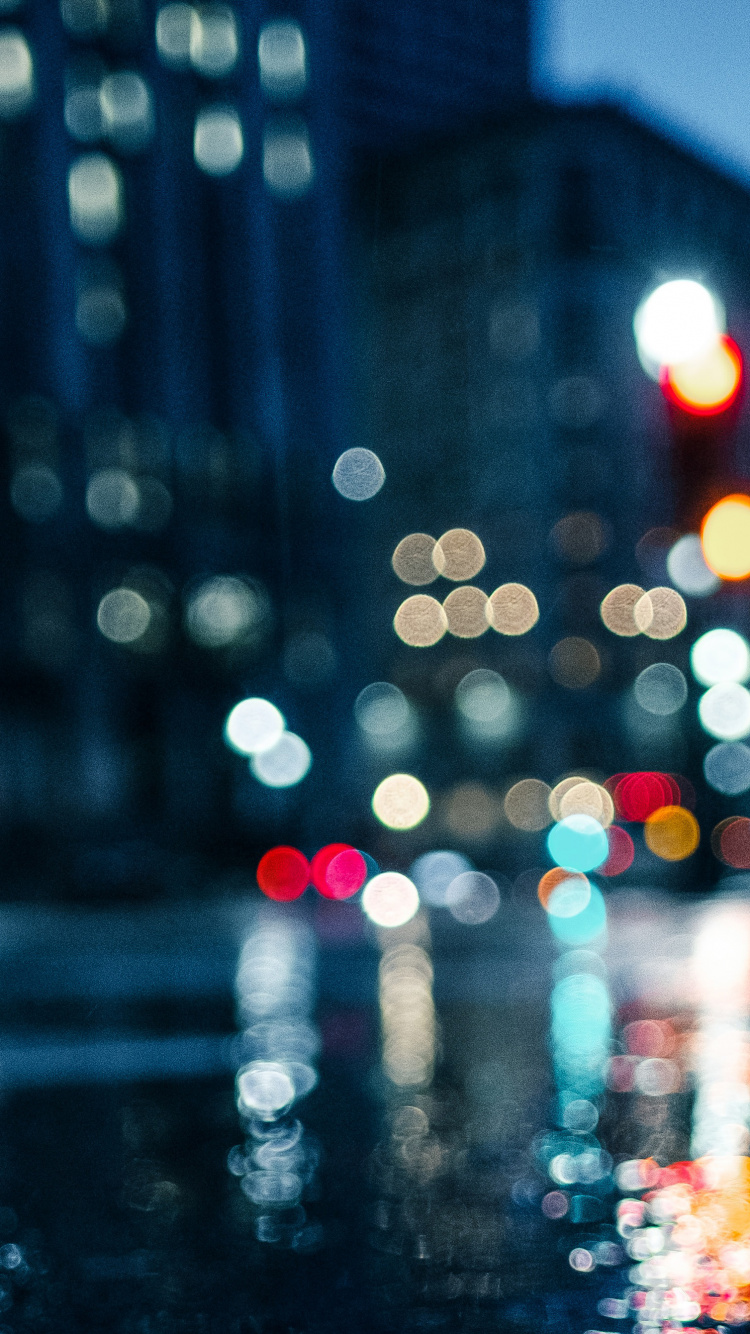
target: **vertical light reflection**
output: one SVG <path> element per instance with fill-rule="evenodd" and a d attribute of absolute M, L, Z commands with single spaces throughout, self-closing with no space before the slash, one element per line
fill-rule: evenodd
<path fill-rule="evenodd" d="M 748 1025 L 750 993 L 750 915 L 741 905 L 729 905 L 706 914 L 696 939 L 693 960 L 694 976 L 699 1012 L 695 1072 L 696 1089 L 691 1146 L 692 1157 L 746 1154 L 748 1147 L 747 1119 L 750 1108 L 750 1092 L 748 1068 Z"/>
<path fill-rule="evenodd" d="M 317 1075 L 314 1064 L 320 1045 L 319 1033 L 311 1020 L 316 994 L 316 942 L 310 927 L 270 908 L 260 911 L 241 951 L 235 983 L 238 1021 L 242 1028 L 237 1050 L 242 1062 L 237 1074 L 237 1104 L 246 1142 L 230 1150 L 228 1166 L 253 1208 L 253 1224 L 258 1240 L 304 1250 L 315 1249 L 320 1242 L 321 1227 L 308 1221 L 302 1200 L 314 1177 L 318 1156 L 317 1144 L 295 1115 L 295 1104 L 315 1087 Z"/>
<path fill-rule="evenodd" d="M 425 1087 L 431 1083 L 434 1069 L 435 1055 L 436 1023 L 432 989 L 433 979 L 432 963 L 426 949 L 421 945 L 406 941 L 393 944 L 385 942 L 379 968 L 379 1000 L 382 1040 L 383 1070 L 388 1080 L 398 1088 Z"/>

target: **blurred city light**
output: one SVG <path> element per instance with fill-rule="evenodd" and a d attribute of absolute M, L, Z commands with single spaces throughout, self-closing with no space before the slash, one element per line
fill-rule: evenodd
<path fill-rule="evenodd" d="M 372 809 L 378 820 L 388 828 L 400 830 L 411 829 L 424 820 L 430 810 L 430 800 L 427 790 L 419 780 L 411 775 L 397 773 L 385 778 L 377 787 L 372 798 Z"/>
<path fill-rule="evenodd" d="M 76 159 L 70 168 L 68 175 L 68 196 L 71 227 L 80 241 L 93 245 L 105 245 L 115 238 L 124 221 L 124 211 L 122 182 L 119 170 L 109 157 L 101 153 L 92 153 Z"/>
<path fill-rule="evenodd" d="M 741 684 L 734 682 L 722 682 L 708 689 L 699 701 L 698 710 L 699 719 L 705 731 L 720 740 L 727 741 L 738 740 L 750 734 L 750 692 Z"/>
<path fill-rule="evenodd" d="M 371 499 L 380 491 L 385 481 L 385 471 L 378 457 L 372 451 L 362 448 L 353 448 L 343 453 L 338 459 L 333 469 L 332 478 L 334 487 L 344 498 L 360 502 Z"/>
<path fill-rule="evenodd" d="M 311 879 L 311 869 L 304 855 L 293 847 L 280 846 L 267 851 L 259 862 L 256 874 L 258 885 L 265 895 L 272 899 L 285 902 L 298 898 L 304 891 Z"/>
<path fill-rule="evenodd" d="M 522 584 L 510 583 L 499 587 L 491 594 L 485 609 L 490 625 L 500 634 L 514 636 L 526 634 L 539 620 L 539 609 L 536 597 L 531 590 Z"/>
<path fill-rule="evenodd" d="M 464 585 L 453 590 L 443 602 L 443 609 L 446 616 L 448 632 L 458 638 L 471 639 L 478 638 L 489 629 L 489 602 L 486 594 L 479 588 L 469 585 Z"/>
<path fill-rule="evenodd" d="M 196 165 L 209 175 L 223 177 L 235 171 L 242 160 L 244 152 L 244 139 L 242 126 L 236 111 L 230 106 L 215 106 L 200 112 L 196 118 L 194 130 L 193 148 Z"/>
<path fill-rule="evenodd" d="M 302 31 L 297 23 L 289 19 L 278 19 L 264 24 L 261 28 L 258 40 L 258 60 L 260 81 L 266 95 L 275 100 L 290 101 L 302 96 L 307 84 L 307 62 L 305 42 Z"/>
<path fill-rule="evenodd" d="M 750 573 L 750 498 L 743 494 L 734 494 L 726 497 L 715 504 L 704 517 L 701 530 L 701 540 L 704 558 L 710 569 L 723 579 L 732 580 L 745 579 Z"/>
<path fill-rule="evenodd" d="M 688 695 L 687 683 L 683 674 L 677 667 L 669 663 L 656 663 L 640 672 L 634 683 L 634 693 L 639 706 L 648 712 L 660 716 L 669 716 L 679 711 L 686 702 Z"/>
<path fill-rule="evenodd" d="M 564 868 L 584 872 L 594 869 L 607 860 L 609 846 L 606 833 L 601 824 L 592 816 L 585 814 L 574 814 L 563 818 L 554 825 L 547 838 L 547 847 L 553 860 Z"/>
<path fill-rule="evenodd" d="M 682 594 L 695 597 L 707 597 L 720 587 L 720 580 L 706 563 L 699 534 L 687 534 L 678 540 L 670 550 L 667 559 L 667 571 L 670 579 Z"/>
<path fill-rule="evenodd" d="M 262 698 L 252 697 L 241 701 L 231 710 L 225 722 L 224 733 L 227 743 L 237 752 L 244 755 L 255 755 L 271 749 L 278 743 L 285 729 L 285 719 L 276 706 Z"/>
<path fill-rule="evenodd" d="M 468 529 L 456 528 L 443 534 L 432 553 L 432 562 L 437 572 L 453 582 L 460 582 L 475 577 L 483 567 L 486 559 L 484 547 L 477 535 Z"/>
<path fill-rule="evenodd" d="M 130 644 L 142 638 L 148 629 L 151 622 L 151 610 L 146 599 L 134 590 L 126 587 L 121 587 L 112 590 L 101 599 L 97 612 L 97 624 L 102 634 L 114 643 L 123 644 Z"/>
<path fill-rule="evenodd" d="M 750 676 L 750 646 L 742 635 L 730 629 L 717 628 L 703 634 L 692 646 L 690 654 L 691 669 L 697 681 L 702 685 L 710 686 L 725 682 L 745 682 Z"/>
<path fill-rule="evenodd" d="M 413 647 L 431 647 L 443 637 L 448 628 L 447 616 L 442 606 L 436 599 L 424 594 L 416 594 L 406 599 L 399 607 L 394 618 L 394 628 L 399 638 L 405 643 Z"/>
<path fill-rule="evenodd" d="M 736 342 L 724 335 L 703 355 L 696 360 L 685 361 L 676 365 L 666 366 L 662 372 L 661 383 L 667 398 L 680 408 L 695 416 L 711 416 L 724 411 L 736 400 L 742 381 L 742 358 Z"/>
<path fill-rule="evenodd" d="M 254 777 L 265 786 L 276 788 L 285 788 L 293 786 L 302 781 L 309 771 L 312 763 L 312 754 L 305 741 L 300 736 L 284 730 L 272 746 L 255 747 L 250 760 L 250 769 Z"/>
<path fill-rule="evenodd" d="M 388 928 L 395 928 L 404 925 L 414 917 L 419 908 L 419 894 L 413 882 L 405 876 L 396 872 L 383 872 L 371 878 L 365 887 L 362 897 L 362 908 L 368 918 L 377 926 Z"/>
<path fill-rule="evenodd" d="M 399 578 L 404 582 L 412 585 L 419 586 L 432 583 L 444 569 L 444 558 L 434 538 L 424 533 L 412 533 L 400 540 L 392 556 L 392 567 Z"/>
<path fill-rule="evenodd" d="M 673 861 L 683 860 L 695 851 L 700 841 L 700 828 L 694 815 L 682 806 L 664 806 L 652 812 L 647 816 L 644 826 L 644 837 L 647 847 L 662 860 Z"/>
<path fill-rule="evenodd" d="M 492 918 L 500 906 L 500 893 L 496 882 L 488 875 L 472 870 L 468 870 L 461 873 L 450 882 L 445 891 L 445 905 L 456 920 L 465 925 L 481 925 Z"/>
<path fill-rule="evenodd" d="M 724 795 L 735 796 L 750 790 L 750 748 L 740 742 L 722 742 L 710 749 L 704 757 L 703 766 L 704 776 L 711 787 Z"/>
<path fill-rule="evenodd" d="M 30 107 L 34 99 L 34 70 L 31 51 L 24 35 L 18 30 L 6 27 L 0 34 L 0 117 L 10 120 L 25 113 Z"/>
<path fill-rule="evenodd" d="M 724 313 L 717 299 L 697 281 L 679 278 L 660 285 L 639 305 L 634 318 L 634 330 L 639 357 L 644 368 L 653 378 L 658 379 L 661 368 L 696 359 L 709 352 L 718 340 L 724 329 Z"/>
<path fill-rule="evenodd" d="M 439 850 L 422 854 L 411 866 L 409 876 L 416 886 L 421 900 L 430 907 L 447 907 L 446 897 L 449 886 L 459 876 L 473 869 L 469 860 L 459 852 Z"/>
<path fill-rule="evenodd" d="M 344 900 L 358 892 L 366 881 L 368 872 L 365 860 L 361 853 L 349 845 L 340 843 L 335 843 L 320 849 L 312 860 L 310 873 L 313 884 L 324 897 L 336 900 Z"/>
<path fill-rule="evenodd" d="M 262 151 L 263 176 L 270 193 L 284 199 L 295 199 L 305 194 L 313 183 L 315 172 L 308 130 L 303 121 L 296 119 L 279 119 L 268 123 L 264 129 Z"/>

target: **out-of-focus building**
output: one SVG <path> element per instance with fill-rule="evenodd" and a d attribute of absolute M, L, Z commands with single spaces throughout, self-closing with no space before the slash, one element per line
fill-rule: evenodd
<path fill-rule="evenodd" d="M 359 577 L 384 678 L 398 683 L 431 720 L 434 756 L 419 774 L 438 783 L 483 783 L 494 789 L 533 774 L 550 783 L 564 773 L 608 774 L 631 769 L 688 770 L 696 786 L 708 739 L 697 726 L 694 683 L 686 706 L 675 713 L 643 710 L 633 697 L 632 682 L 651 663 L 672 663 L 690 680 L 687 649 L 702 625 L 741 624 L 743 593 L 725 589 L 709 598 L 687 597 L 688 630 L 672 638 L 618 637 L 603 625 L 599 604 L 616 584 L 668 585 L 665 556 L 684 519 L 676 506 L 681 481 L 665 399 L 638 363 L 632 325 L 635 307 L 654 286 L 672 277 L 696 277 L 716 293 L 727 309 L 728 329 L 746 349 L 750 326 L 747 292 L 750 201 L 746 190 L 620 110 L 605 105 L 569 108 L 535 105 L 373 165 L 363 179 L 356 261 L 361 278 L 359 370 L 368 421 L 360 442 L 379 453 L 388 475 L 388 500 L 372 504 Z M 442 601 L 456 585 L 443 578 L 417 588 L 398 581 L 390 567 L 390 554 L 409 532 L 439 535 L 456 527 L 472 529 L 485 544 L 487 563 L 471 582 L 488 594 L 509 580 L 526 584 L 539 600 L 540 620 L 527 636 L 444 637 L 432 648 L 400 646 L 390 624 L 402 598 L 423 593 Z M 453 691 L 466 672 L 498 671 L 516 693 L 524 719 L 504 737 L 469 738 Z M 750 463 L 746 415 L 741 411 L 722 444 L 721 471 L 728 486 Z M 477 819 L 478 788 L 465 790 L 467 828 Z M 378 565 L 371 558 L 377 544 L 384 554 Z"/>
<path fill-rule="evenodd" d="M 337 762 L 341 716 L 348 720 L 352 649 L 342 559 L 351 517 L 329 483 L 333 462 L 352 441 L 354 420 L 344 236 L 348 178 L 356 152 L 386 148 L 523 98 L 528 86 L 528 10 L 525 0 L 451 0 L 438 4 L 296 4 L 280 12 L 257 6 L 82 0 L 36 5 L 8 0 L 0 8 L 0 175 L 4 204 L 0 226 L 0 413 L 6 432 L 3 512 L 4 642 L 0 654 L 0 823 L 12 893 L 135 891 L 192 880 L 174 850 L 252 862 L 248 850 L 328 808 L 323 837 L 335 834 L 343 816 Z M 313 750 L 313 770 L 303 789 L 271 789 L 247 777 L 247 765 L 223 747 L 220 725 L 230 705 L 247 693 L 271 696 Z"/>

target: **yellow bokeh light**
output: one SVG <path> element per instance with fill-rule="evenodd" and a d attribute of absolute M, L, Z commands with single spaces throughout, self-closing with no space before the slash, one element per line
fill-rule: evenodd
<path fill-rule="evenodd" d="M 511 824 L 518 829 L 531 832 L 538 832 L 552 823 L 548 805 L 550 789 L 546 783 L 536 779 L 524 779 L 514 784 L 506 793 L 503 804 L 506 816 Z"/>
<path fill-rule="evenodd" d="M 448 627 L 448 618 L 440 603 L 429 595 L 417 594 L 406 599 L 399 608 L 394 619 L 394 629 L 401 640 L 408 645 L 416 647 L 427 647 L 436 644 L 444 635 Z"/>
<path fill-rule="evenodd" d="M 552 678 L 560 685 L 569 689 L 582 689 L 592 684 L 600 674 L 601 662 L 598 652 L 591 642 L 581 637 L 571 636 L 558 641 L 549 654 L 549 668 Z"/>
<path fill-rule="evenodd" d="M 650 638 L 657 640 L 668 640 L 681 633 L 687 623 L 687 609 L 683 597 L 671 587 L 657 587 L 648 591 L 637 601 L 633 610 L 633 617 L 638 630 Z"/>
<path fill-rule="evenodd" d="M 392 566 L 399 579 L 408 584 L 420 586 L 431 583 L 442 573 L 443 561 L 442 552 L 436 552 L 437 543 L 434 538 L 427 534 L 419 532 L 408 535 L 399 542 L 392 557 Z"/>
<path fill-rule="evenodd" d="M 379 821 L 387 827 L 396 830 L 405 830 L 413 828 L 424 820 L 430 809 L 430 798 L 424 785 L 412 775 L 399 773 L 391 775 L 382 781 L 376 789 L 372 799 L 372 808 Z"/>
<path fill-rule="evenodd" d="M 470 584 L 455 589 L 448 595 L 443 604 L 443 609 L 446 616 L 449 633 L 460 638 L 476 638 L 486 632 L 489 627 L 487 595 L 480 589 Z"/>
<path fill-rule="evenodd" d="M 746 579 L 750 573 L 750 497 L 743 494 L 734 494 L 724 498 L 710 509 L 703 520 L 701 537 L 704 559 L 714 573 L 727 580 Z"/>
<path fill-rule="evenodd" d="M 693 853 L 698 846 L 700 839 L 700 829 L 694 814 L 683 807 L 675 806 L 665 806 L 658 809 L 648 816 L 644 828 L 644 838 L 649 849 L 658 857 L 667 861 L 677 861 L 685 859 Z"/>
<path fill-rule="evenodd" d="M 669 366 L 666 376 L 667 391 L 677 404 L 704 414 L 718 411 L 728 406 L 736 395 L 742 376 L 742 361 L 735 344 L 729 339 L 722 337 L 700 358 Z"/>
<path fill-rule="evenodd" d="M 612 589 L 603 600 L 600 607 L 601 619 L 608 630 L 621 637 L 635 637 L 641 632 L 635 621 L 634 614 L 635 607 L 644 595 L 644 590 L 639 586 L 632 584 L 622 584 Z"/>
<path fill-rule="evenodd" d="M 496 589 L 490 597 L 486 609 L 490 624 L 498 633 L 510 636 L 517 636 L 527 633 L 539 620 L 539 607 L 534 593 L 524 585 L 517 583 L 507 583 Z"/>
<path fill-rule="evenodd" d="M 560 803 L 564 795 L 573 788 L 589 781 L 578 774 L 573 776 L 569 776 L 559 781 L 552 789 L 548 798 L 548 805 L 552 818 L 556 821 L 562 820 L 562 816 L 560 808 Z"/>
<path fill-rule="evenodd" d="M 458 528 L 444 533 L 437 543 L 432 555 L 432 560 L 436 571 L 451 581 L 458 582 L 473 578 L 483 567 L 486 559 L 484 547 L 479 538 L 471 530 Z"/>

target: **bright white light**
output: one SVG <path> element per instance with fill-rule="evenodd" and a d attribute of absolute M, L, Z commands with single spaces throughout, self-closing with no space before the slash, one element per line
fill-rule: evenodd
<path fill-rule="evenodd" d="M 718 300 L 700 284 L 692 280 L 679 279 L 662 284 L 638 306 L 634 319 L 634 329 L 638 352 L 644 367 L 653 375 L 653 368 L 699 358 L 713 346 L 724 329 L 724 312 Z"/>
<path fill-rule="evenodd" d="M 242 127 L 237 114 L 232 107 L 215 107 L 198 114 L 195 124 L 194 137 L 194 157 L 197 165 L 208 174 L 220 177 L 230 174 L 240 165 L 244 151 L 244 141 Z"/>
<path fill-rule="evenodd" d="M 364 912 L 375 925 L 383 927 L 399 927 L 413 918 L 419 907 L 419 895 L 415 885 L 405 876 L 396 872 L 383 872 L 372 878 L 368 883 L 362 896 L 362 907 Z"/>
<path fill-rule="evenodd" d="M 295 1088 L 289 1074 L 282 1065 L 273 1062 L 255 1061 L 238 1072 L 237 1081 L 238 1102 L 241 1110 L 251 1112 L 265 1120 L 274 1120 L 293 1103 L 295 1096 Z"/>
<path fill-rule="evenodd" d="M 123 644 L 133 643 L 144 635 L 151 621 L 151 612 L 148 602 L 137 592 L 129 588 L 121 587 L 108 592 L 101 600 L 97 612 L 97 625 L 102 634 L 113 642 Z"/>
<path fill-rule="evenodd" d="M 721 586 L 721 579 L 706 565 L 699 534 L 685 534 L 670 549 L 667 559 L 667 570 L 670 580 L 681 593 L 696 597 L 709 596 Z"/>
<path fill-rule="evenodd" d="M 704 730 L 718 739 L 730 741 L 737 740 L 750 734 L 750 693 L 741 684 L 734 682 L 723 682 L 713 686 L 701 697 L 698 708 L 699 718 Z"/>
<path fill-rule="evenodd" d="M 68 191 L 70 219 L 73 230 L 81 241 L 90 244 L 106 244 L 113 239 L 122 224 L 123 216 L 122 191 L 120 174 L 112 161 L 105 154 L 93 153 L 78 158 L 72 165 L 68 174 Z"/>
<path fill-rule="evenodd" d="M 263 136 L 263 176 L 269 191 L 282 198 L 292 199 L 303 195 L 312 184 L 314 173 L 313 161 L 307 128 L 302 121 L 280 121 L 266 126 Z"/>
<path fill-rule="evenodd" d="M 370 499 L 379 492 L 385 482 L 385 471 L 377 455 L 368 449 L 354 448 L 344 452 L 338 459 L 333 470 L 332 479 L 334 487 L 345 498 L 360 502 Z"/>
<path fill-rule="evenodd" d="M 284 732 L 274 746 L 254 755 L 250 763 L 251 771 L 258 781 L 269 787 L 284 788 L 296 785 L 307 775 L 312 763 L 312 756 L 309 748 L 302 738 L 291 732 Z"/>
<path fill-rule="evenodd" d="M 277 100 L 289 101 L 298 97 L 304 92 L 307 82 L 307 68 L 305 42 L 300 26 L 291 20 L 277 20 L 265 24 L 261 29 L 258 44 L 259 75 L 262 88 L 268 96 Z"/>
<path fill-rule="evenodd" d="M 697 681 L 706 686 L 711 686 L 726 682 L 745 682 L 750 676 L 750 647 L 744 637 L 731 629 L 717 628 L 701 636 L 693 645 L 690 656 L 691 668 Z"/>
<path fill-rule="evenodd" d="M 11 27 L 0 32 L 0 118 L 11 119 L 27 110 L 33 100 L 34 92 L 34 80 L 32 56 L 27 41 L 21 32 Z"/>
<path fill-rule="evenodd" d="M 270 701 L 257 697 L 252 697 L 240 701 L 230 712 L 225 723 L 224 734 L 227 744 L 238 753 L 245 755 L 255 755 L 271 749 L 279 740 L 285 728 L 285 720 L 282 714 Z"/>

